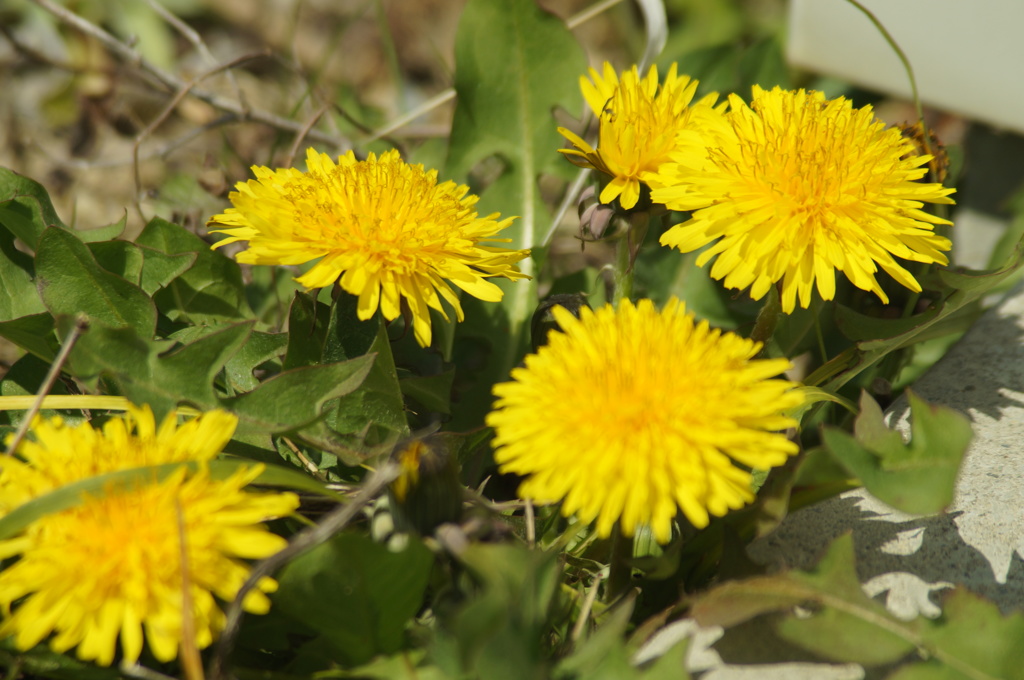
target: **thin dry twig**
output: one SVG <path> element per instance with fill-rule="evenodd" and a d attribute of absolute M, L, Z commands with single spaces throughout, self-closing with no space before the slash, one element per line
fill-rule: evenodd
<path fill-rule="evenodd" d="M 291 167 L 293 163 L 294 158 L 298 152 L 300 146 L 309 132 L 326 112 L 331 108 L 331 104 L 322 103 L 308 120 L 302 131 L 296 134 L 295 138 L 282 164 L 286 167 Z"/>
<path fill-rule="evenodd" d="M 387 486 L 399 476 L 400 467 L 392 462 L 387 462 L 371 475 L 364 483 L 360 492 L 351 502 L 328 513 L 321 522 L 294 535 L 284 549 L 254 565 L 250 574 L 227 609 L 225 626 L 211 661 L 207 677 L 213 680 L 226 678 L 227 662 L 237 637 L 243 612 L 242 603 L 245 597 L 263 577 L 268 576 L 303 552 L 326 541 L 350 523 L 364 507 L 383 492 Z"/>
<path fill-rule="evenodd" d="M 198 32 L 185 22 L 168 10 L 156 0 L 146 0 L 150 7 L 165 21 L 177 30 L 184 38 L 190 42 L 202 58 L 211 66 L 216 65 L 217 61 Z M 249 107 L 244 94 L 233 72 L 228 70 L 225 75 L 234 92 L 237 99 L 247 111 Z"/>
<path fill-rule="evenodd" d="M 140 680 L 178 680 L 171 676 L 165 675 L 136 663 L 129 664 L 122 662 L 118 670 L 126 676 Z"/>
<path fill-rule="evenodd" d="M 296 456 L 303 464 L 309 473 L 319 480 L 326 483 L 328 479 L 324 472 L 309 460 L 295 444 L 288 437 L 282 437 L 282 440 L 285 444 Z"/>
<path fill-rule="evenodd" d="M 603 571 L 595 574 L 590 589 L 586 595 L 578 617 L 574 625 L 570 635 L 571 641 L 575 643 L 579 640 L 589 619 L 589 616 L 598 593 L 600 584 L 604 577 Z"/>
<path fill-rule="evenodd" d="M 141 205 L 142 186 L 139 159 L 139 149 L 143 141 L 151 135 L 170 115 L 185 97 L 194 93 L 195 85 L 220 72 L 262 55 L 244 55 L 228 62 L 214 67 L 183 84 L 164 108 L 136 137 L 132 147 L 133 171 L 135 186 L 135 208 L 141 219 L 145 222 L 147 218 L 143 213 Z"/>
<path fill-rule="evenodd" d="M 77 340 L 89 327 L 88 321 L 83 315 L 79 315 L 76 319 L 74 324 L 66 336 L 60 351 L 51 366 L 32 406 L 25 414 L 14 436 L 10 441 L 5 455 L 10 455 L 15 451 L 26 434 L 34 417 L 40 411 L 43 400 L 52 388 Z"/>
<path fill-rule="evenodd" d="M 536 532 L 534 508 L 532 503 L 529 499 L 525 499 L 524 513 L 526 538 L 527 545 L 531 549 L 535 547 L 536 537 Z"/>

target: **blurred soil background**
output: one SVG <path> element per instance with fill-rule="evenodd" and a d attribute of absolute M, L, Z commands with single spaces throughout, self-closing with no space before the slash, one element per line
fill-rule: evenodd
<path fill-rule="evenodd" d="M 452 87 L 455 33 L 465 0 L 3 0 L 0 5 L 0 163 L 45 185 L 64 221 L 82 230 L 107 225 L 127 214 L 129 238 L 155 215 L 197 229 L 227 205 L 226 196 L 235 182 L 249 178 L 249 165 L 290 166 L 311 143 L 330 153 L 371 150 L 374 133 Z M 718 50 L 733 51 L 780 36 L 785 5 L 779 0 L 702 2 L 698 0 L 669 0 L 670 40 L 663 57 L 684 62 L 688 54 Z M 541 5 L 561 18 L 580 20 L 584 11 L 603 4 L 606 8 L 573 29 L 595 65 L 607 58 L 620 67 L 636 61 L 643 50 L 643 22 L 633 3 L 585 0 L 544 0 Z M 408 155 L 424 142 L 447 136 L 454 102 L 450 99 L 385 136 L 382 149 L 395 145 Z M 109 32 L 125 49 L 138 53 L 151 67 L 117 53 L 113 46 L 68 24 L 77 17 Z"/>

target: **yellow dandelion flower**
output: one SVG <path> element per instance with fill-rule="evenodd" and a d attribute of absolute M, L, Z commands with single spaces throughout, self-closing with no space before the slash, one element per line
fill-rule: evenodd
<path fill-rule="evenodd" d="M 468 187 L 449 181 L 438 184 L 436 171 L 405 163 L 395 150 L 359 162 L 351 151 L 336 162 L 310 148 L 307 153 L 307 171 L 253 166 L 256 179 L 239 183 L 229 197 L 234 206 L 209 220 L 214 232 L 229 234 L 213 248 L 237 241 L 248 242 L 248 249 L 236 256 L 239 263 L 299 265 L 319 258 L 318 262 L 296 281 L 309 288 L 324 287 L 338 281 L 345 291 L 358 297 L 358 317 L 368 319 L 379 309 L 388 321 L 398 317 L 403 299 L 411 312 L 415 337 L 423 347 L 431 341 L 430 308 L 449 318 L 439 299 L 449 302 L 461 322 L 463 315 L 458 296 L 448 283 L 484 301 L 500 301 L 503 291 L 486 277 L 527 278 L 515 264 L 529 255 L 529 250 L 515 250 L 485 244 L 511 242 L 495 236 L 515 219 L 498 220 L 498 213 L 479 218 L 474 207 L 479 198 L 468 193 Z"/>
<path fill-rule="evenodd" d="M 717 256 L 710 275 L 732 289 L 748 288 L 753 299 L 761 299 L 774 283 L 782 281 L 781 302 L 786 313 L 794 310 L 798 296 L 800 307 L 808 308 L 814 287 L 825 301 L 835 295 L 835 270 L 842 271 L 855 286 L 889 300 L 875 277 L 879 267 L 908 289 L 921 291 L 918 281 L 894 258 L 945 265 L 950 241 L 934 232 L 934 225 L 950 223 L 922 210 L 923 203 L 952 203 L 953 189 L 919 181 L 926 173 L 930 156 L 917 155 L 911 142 L 876 119 L 870 106 L 855 109 L 845 97 L 827 101 L 820 91 L 763 90 L 755 86 L 750 108 L 737 96 L 730 95 L 729 130 L 701 161 L 691 156 L 663 166 L 651 199 L 673 209 L 695 211 L 690 220 L 674 227 L 661 236 L 661 243 L 688 253 L 712 243 L 696 260 L 700 266 Z"/>
<path fill-rule="evenodd" d="M 160 481 L 154 480 L 125 487 L 114 487 L 71 508 L 41 517 L 15 538 L 0 541 L 0 558 L 19 558 L 0 573 L 0 606 L 5 614 L 0 636 L 12 636 L 19 649 L 28 649 L 49 637 L 50 648 L 60 653 L 75 647 L 78 657 L 108 666 L 115 657 L 118 638 L 125 661 L 135 662 L 141 654 L 144 638 L 156 659 L 167 662 L 177 656 L 183 633 L 183 573 L 187 574 L 196 647 L 207 647 L 224 625 L 224 616 L 216 600 L 231 601 L 250 572 L 245 560 L 265 557 L 283 548 L 287 541 L 263 528 L 261 522 L 293 512 L 299 502 L 292 493 L 250 493 L 243 489 L 261 473 L 262 465 L 240 469 L 225 480 L 212 479 L 205 466 L 231 436 L 237 421 L 229 414 L 213 411 L 176 428 L 172 417 L 157 428 L 149 408 L 132 410 L 124 419 L 111 419 L 101 431 L 86 424 L 71 428 L 58 419 L 33 423 L 36 440 L 23 442 L 15 457 L 0 462 L 0 493 L 5 509 L 65 484 L 97 474 L 169 462 L 199 461 L 198 472 L 182 467 Z M 247 612 L 266 613 L 276 581 L 264 578 L 243 602 Z M 188 563 L 183 570 L 181 538 L 183 532 Z M 179 512 L 184 529 L 179 532 Z"/>
<path fill-rule="evenodd" d="M 798 448 L 779 431 L 797 425 L 785 412 L 804 400 L 792 382 L 773 378 L 790 366 L 786 359 L 755 360 L 761 344 L 696 322 L 680 300 L 672 299 L 660 313 L 649 299 L 635 305 L 624 299 L 619 308 L 581 309 L 579 319 L 561 307 L 552 310 L 562 330 L 550 333 L 549 341 L 512 373 L 512 381 L 495 385 L 496 405 L 486 422 L 495 429 L 495 458 L 501 470 L 527 476 L 520 488 L 520 495 L 544 503 L 562 500 L 562 512 L 588 523 L 596 520 L 597 534 L 607 536 L 618 521 L 626 535 L 632 535 L 638 525 L 649 525 L 660 543 L 670 540 L 672 521 L 679 509 L 698 528 L 754 499 L 750 469 L 782 465 Z"/>
<path fill-rule="evenodd" d="M 592 168 L 612 177 L 600 194 L 600 202 L 609 203 L 618 197 L 621 207 L 628 210 L 638 203 L 641 183 L 649 183 L 662 165 L 670 160 L 671 154 L 688 148 L 703 149 L 702 132 L 719 124 L 720 112 L 713 108 L 718 94 L 711 94 L 690 106 L 699 82 L 677 74 L 677 66 L 673 63 L 660 86 L 656 67 L 652 67 L 642 80 L 636 66 L 622 74 L 621 81 L 611 65 L 605 61 L 603 75 L 590 68 L 590 80 L 581 76 L 580 83 L 584 97 L 599 119 L 599 141 L 596 149 L 564 127 L 558 130 L 577 148 L 560 150 L 575 164 Z"/>
<path fill-rule="evenodd" d="M 237 418 L 229 412 L 214 410 L 180 424 L 170 416 L 158 428 L 149 406 L 131 407 L 123 417 L 109 419 L 99 430 L 89 426 L 69 427 L 59 416 L 48 420 L 37 419 L 32 426 L 33 439 L 23 440 L 18 449 L 18 458 L 5 458 L 0 467 L 0 512 L 7 513 L 23 503 L 68 484 L 98 475 L 132 468 L 188 461 L 208 461 L 216 457 L 231 438 L 237 424 Z"/>

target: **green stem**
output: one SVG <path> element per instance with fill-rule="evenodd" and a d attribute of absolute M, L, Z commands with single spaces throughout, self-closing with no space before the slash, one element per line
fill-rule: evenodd
<path fill-rule="evenodd" d="M 929 139 L 929 131 L 924 118 L 923 109 L 919 95 L 915 76 L 909 60 L 894 38 L 876 16 L 866 7 L 857 0 L 846 0 L 852 5 L 862 12 L 872 23 L 892 48 L 901 62 L 908 77 L 912 93 L 912 97 L 922 130 L 922 141 L 927 155 L 932 155 Z"/>
<path fill-rule="evenodd" d="M 611 536 L 611 547 L 609 577 L 606 585 L 605 596 L 606 603 L 610 604 L 627 592 L 631 587 L 633 547 L 634 543 L 633 538 L 623 535 L 620 526 L 616 523 Z"/>
<path fill-rule="evenodd" d="M 769 290 L 764 305 L 759 313 L 753 330 L 749 338 L 762 344 L 761 354 L 765 352 L 778 324 L 779 319 L 782 312 L 779 293 L 776 286 L 772 286 Z"/>
<path fill-rule="evenodd" d="M 647 211 L 629 213 L 628 217 L 623 220 L 626 224 L 625 231 L 617 243 L 614 271 L 614 280 L 613 303 L 616 307 L 622 299 L 631 299 L 633 294 L 634 262 L 648 230 L 650 216 Z"/>
<path fill-rule="evenodd" d="M 627 229 L 625 233 L 618 239 L 616 246 L 616 255 L 613 273 L 613 305 L 617 307 L 622 299 L 632 299 L 634 275 L 631 265 L 631 230 Z"/>

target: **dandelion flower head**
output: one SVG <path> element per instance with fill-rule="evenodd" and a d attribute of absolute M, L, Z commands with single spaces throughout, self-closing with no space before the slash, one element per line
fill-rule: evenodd
<path fill-rule="evenodd" d="M 699 153 L 704 147 L 704 136 L 721 124 L 721 112 L 713 107 L 718 94 L 710 94 L 691 106 L 699 82 L 684 75 L 677 75 L 677 65 L 672 65 L 660 86 L 656 67 L 651 67 L 646 77 L 641 78 L 636 66 L 622 74 L 621 80 L 611 65 L 605 61 L 602 74 L 590 68 L 590 79 L 581 76 L 580 83 L 585 100 L 599 118 L 599 141 L 596 149 L 567 129 L 559 127 L 559 132 L 569 140 L 575 148 L 561 150 L 575 164 L 596 169 L 612 178 L 600 193 L 600 201 L 607 204 L 617 198 L 624 209 L 632 209 L 639 200 L 641 184 L 651 182 L 662 164 L 668 162 L 672 153 Z"/>
<path fill-rule="evenodd" d="M 213 410 L 176 428 L 173 415 L 158 427 L 148 407 L 108 421 L 101 430 L 86 424 L 71 427 L 58 418 L 33 422 L 33 438 L 21 443 L 16 456 L 0 461 L 0 502 L 7 511 L 48 491 L 95 475 L 146 466 L 195 460 L 196 471 L 181 465 L 161 479 L 153 477 L 109 485 L 95 495 L 86 495 L 78 505 L 42 516 L 16 537 L 0 541 L 0 558 L 19 558 L 0 573 L 0 604 L 5 614 L 0 636 L 12 636 L 19 649 L 28 649 L 48 638 L 51 649 L 62 653 L 76 646 L 78 657 L 108 666 L 116 655 L 118 638 L 125 662 L 138 660 L 145 640 L 156 659 L 167 662 L 176 656 L 183 641 L 183 578 L 187 578 L 196 648 L 207 647 L 224 625 L 224 616 L 216 600 L 231 601 L 250 572 L 244 560 L 263 558 L 283 548 L 287 541 L 262 527 L 264 521 L 293 512 L 298 499 L 290 493 L 253 493 L 243 489 L 259 475 L 263 466 L 242 467 L 223 480 L 211 477 L 207 465 L 232 435 L 237 422 L 233 415 Z M 276 582 L 266 577 L 244 599 L 245 610 L 263 614 L 270 606 L 265 593 L 276 590 Z"/>
<path fill-rule="evenodd" d="M 873 292 L 885 303 L 889 300 L 875 276 L 880 268 L 905 287 L 920 292 L 920 284 L 896 259 L 946 265 L 950 240 L 935 233 L 935 225 L 950 223 L 921 209 L 925 203 L 952 203 L 952 189 L 921 181 L 931 157 L 917 154 L 911 142 L 876 119 L 870 106 L 857 109 L 845 97 L 827 101 L 821 92 L 754 89 L 751 106 L 731 94 L 726 119 L 731 131 L 700 160 L 692 155 L 662 166 L 651 200 L 673 209 L 695 211 L 690 220 L 668 230 L 660 242 L 688 253 L 711 244 L 696 260 L 701 266 L 717 256 L 710 275 L 730 288 L 747 289 L 758 300 L 779 280 L 783 311 L 809 306 L 814 287 L 825 301 L 834 299 L 836 270 L 841 271 L 856 287 Z"/>
<path fill-rule="evenodd" d="M 658 541 L 667 543 L 678 510 L 697 528 L 754 499 L 750 469 L 782 465 L 798 447 L 779 431 L 797 425 L 785 412 L 804 401 L 794 383 L 775 377 L 790 366 L 786 359 L 754 359 L 761 345 L 734 334 L 715 330 L 686 312 L 684 304 L 673 298 L 660 313 L 650 300 L 622 301 L 619 308 L 581 309 L 579 319 L 561 307 L 552 310 L 562 330 L 550 333 L 549 341 L 512 373 L 512 381 L 495 385 L 496 405 L 486 422 L 495 429 L 495 458 L 501 470 L 526 476 L 519 494 L 539 502 L 562 502 L 562 511 L 587 523 L 595 521 L 598 535 L 607 536 L 617 521 L 628 536 L 640 525 L 649 525 Z"/>
<path fill-rule="evenodd" d="M 515 265 L 530 252 L 488 245 L 510 241 L 496 236 L 515 218 L 500 220 L 498 213 L 479 218 L 474 208 L 478 198 L 468 192 L 468 187 L 450 182 L 437 183 L 437 171 L 405 163 L 394 150 L 359 161 L 351 151 L 334 162 L 329 156 L 308 149 L 306 173 L 294 168 L 276 170 L 254 165 L 255 179 L 239 183 L 229 197 L 234 206 L 209 220 L 215 231 L 229 235 L 213 247 L 244 240 L 249 247 L 236 257 L 242 263 L 295 265 L 320 260 L 296 281 L 310 289 L 338 283 L 347 292 L 358 297 L 358 318 L 369 319 L 379 308 L 387 321 L 398 317 L 403 299 L 411 312 L 415 337 L 422 347 L 431 344 L 430 308 L 448 318 L 440 298 L 450 303 L 460 321 L 464 318 L 458 296 L 449 284 L 484 301 L 500 301 L 503 291 L 487 277 L 527 278 Z"/>

